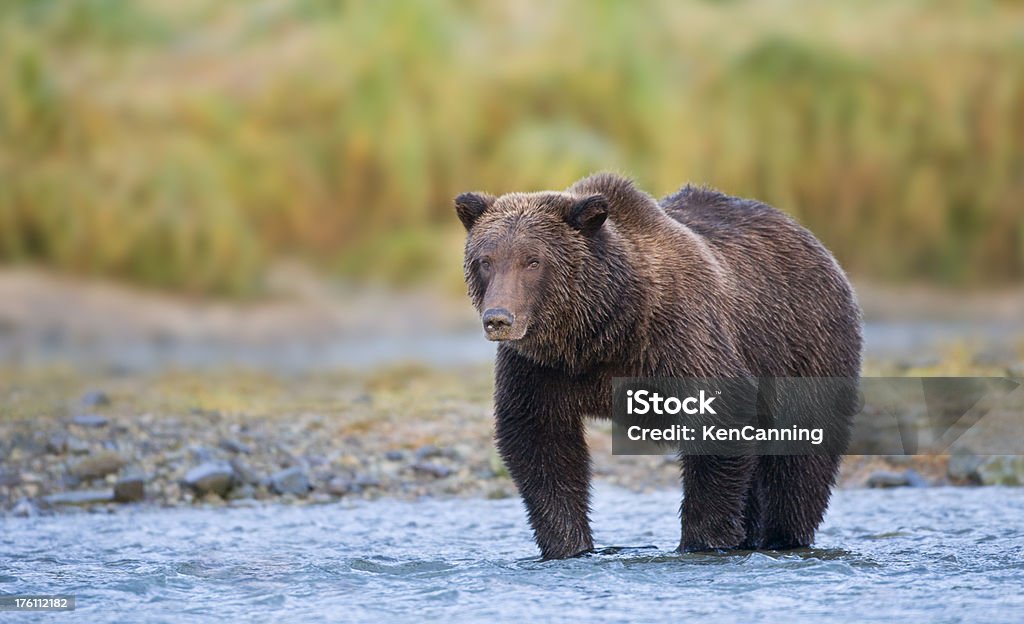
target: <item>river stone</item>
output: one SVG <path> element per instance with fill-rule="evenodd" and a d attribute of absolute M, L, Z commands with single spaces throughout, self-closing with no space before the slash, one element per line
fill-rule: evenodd
<path fill-rule="evenodd" d="M 246 499 L 253 499 L 256 495 L 256 489 L 252 484 L 244 483 L 243 484 L 232 489 L 228 496 L 229 500 L 234 501 Z"/>
<path fill-rule="evenodd" d="M 260 476 L 252 466 L 242 458 L 237 456 L 230 459 L 230 464 L 239 482 L 255 485 L 261 482 Z"/>
<path fill-rule="evenodd" d="M 231 488 L 235 478 L 234 470 L 229 463 L 221 461 L 209 461 L 201 464 L 187 472 L 184 479 L 184 483 L 201 495 L 214 493 L 224 497 Z"/>
<path fill-rule="evenodd" d="M 913 485 L 911 471 L 899 472 L 880 470 L 874 472 L 868 477 L 867 486 L 871 488 L 882 488 L 903 487 Z"/>
<path fill-rule="evenodd" d="M 288 494 L 299 495 L 306 495 L 312 488 L 308 477 L 303 469 L 299 467 L 292 467 L 277 472 L 271 475 L 269 479 L 269 483 L 271 490 L 280 495 Z"/>
<path fill-rule="evenodd" d="M 82 427 L 97 428 L 106 426 L 108 422 L 107 418 L 101 415 L 89 413 L 85 414 L 78 414 L 72 418 L 72 423 L 78 426 Z"/>
<path fill-rule="evenodd" d="M 65 505 L 85 505 L 114 502 L 114 494 L 112 490 L 108 489 L 102 490 L 84 490 L 58 493 L 46 496 L 42 500 L 45 504 L 54 506 Z"/>
<path fill-rule="evenodd" d="M 69 471 L 71 475 L 81 479 L 89 479 L 102 477 L 120 470 L 126 463 L 123 457 L 119 454 L 113 451 L 99 451 L 83 458 L 71 465 Z"/>
<path fill-rule="evenodd" d="M 88 442 L 79 438 L 72 436 L 68 436 L 66 443 L 66 451 L 75 455 L 84 455 L 90 452 L 91 448 Z"/>
<path fill-rule="evenodd" d="M 1024 485 L 1024 456 L 1006 455 L 989 457 L 980 464 L 977 470 L 980 482 L 984 485 L 1006 485 L 1017 486 Z"/>
<path fill-rule="evenodd" d="M 1013 364 L 1007 367 L 1007 375 L 1010 377 L 1020 379 L 1024 379 L 1024 361 L 1020 361 Z"/>
<path fill-rule="evenodd" d="M 21 483 L 21 477 L 20 473 L 14 470 L 0 470 L 0 486 L 5 487 L 10 487 L 15 486 Z"/>
<path fill-rule="evenodd" d="M 327 493 L 337 496 L 344 496 L 359 490 L 359 489 L 353 482 L 353 481 L 344 477 L 334 477 L 327 483 L 326 487 Z"/>
<path fill-rule="evenodd" d="M 236 439 L 230 438 L 224 438 L 217 444 L 220 448 L 231 453 L 240 454 L 245 454 L 247 455 L 252 453 L 252 449 L 247 445 Z"/>
<path fill-rule="evenodd" d="M 444 452 L 437 446 L 430 444 L 418 448 L 415 452 L 415 460 L 420 461 L 426 459 L 443 456 Z"/>
<path fill-rule="evenodd" d="M 376 488 L 381 487 L 382 484 L 380 479 L 370 474 L 358 474 L 353 483 L 360 488 Z"/>
<path fill-rule="evenodd" d="M 61 432 L 50 435 L 45 446 L 48 453 L 58 455 L 62 454 L 68 450 L 68 436 Z"/>
<path fill-rule="evenodd" d="M 428 462 L 416 462 L 412 467 L 414 471 L 433 476 L 436 478 L 444 478 L 452 474 L 452 470 L 446 466 L 440 464 Z"/>
<path fill-rule="evenodd" d="M 116 482 L 114 488 L 114 497 L 116 502 L 126 503 L 142 501 L 145 496 L 145 481 L 143 475 L 132 475 L 123 477 Z"/>
<path fill-rule="evenodd" d="M 83 407 L 93 408 L 107 406 L 111 404 L 111 400 L 105 392 L 94 390 L 85 393 L 80 399 L 79 402 Z"/>
<path fill-rule="evenodd" d="M 11 510 L 11 516 L 23 518 L 38 516 L 38 511 L 31 501 L 26 498 L 21 498 Z"/>
<path fill-rule="evenodd" d="M 947 467 L 947 476 L 951 479 L 959 481 L 969 481 L 975 483 L 980 483 L 980 477 L 978 473 L 978 468 L 982 465 L 983 459 L 967 449 L 957 449 L 949 459 Z"/>

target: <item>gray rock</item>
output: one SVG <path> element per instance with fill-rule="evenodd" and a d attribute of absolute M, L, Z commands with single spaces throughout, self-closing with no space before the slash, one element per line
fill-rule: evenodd
<path fill-rule="evenodd" d="M 980 482 L 984 485 L 1002 485 L 1017 486 L 1024 485 L 1024 456 L 1009 455 L 989 456 L 978 466 L 977 471 Z"/>
<path fill-rule="evenodd" d="M 106 426 L 108 422 L 107 418 L 101 415 L 88 413 L 75 415 L 72 419 L 72 423 L 80 427 L 97 428 Z"/>
<path fill-rule="evenodd" d="M 42 502 L 47 505 L 56 506 L 62 506 L 87 505 L 105 503 L 109 503 L 114 501 L 114 494 L 112 490 L 108 489 L 102 490 L 86 490 L 56 493 L 42 498 Z"/>
<path fill-rule="evenodd" d="M 216 461 L 216 454 L 210 449 L 200 445 L 194 445 L 189 447 L 189 450 L 193 459 L 201 463 L 204 463 Z"/>
<path fill-rule="evenodd" d="M 405 453 L 399 450 L 392 450 L 385 453 L 385 458 L 389 461 L 402 461 L 405 457 Z"/>
<path fill-rule="evenodd" d="M 867 483 L 868 487 L 875 488 L 882 488 L 903 487 L 912 485 L 911 479 L 908 474 L 913 471 L 897 472 L 880 470 L 872 473 L 868 478 Z"/>
<path fill-rule="evenodd" d="M 236 439 L 230 438 L 221 439 L 218 445 L 220 448 L 231 453 L 240 454 L 245 454 L 247 455 L 252 453 L 252 449 L 247 445 Z"/>
<path fill-rule="evenodd" d="M 201 495 L 212 493 L 224 497 L 233 485 L 236 478 L 232 467 L 229 463 L 221 461 L 212 461 L 201 464 L 187 472 L 184 479 L 185 484 Z"/>
<path fill-rule="evenodd" d="M 357 476 L 353 482 L 354 485 L 361 489 L 364 488 L 373 488 L 380 487 L 381 483 L 379 479 L 371 475 L 365 474 Z"/>
<path fill-rule="evenodd" d="M 232 457 L 229 463 L 234 471 L 238 482 L 255 485 L 261 482 L 261 477 L 251 465 L 241 457 Z"/>
<path fill-rule="evenodd" d="M 110 397 L 104 392 L 96 390 L 86 392 L 80 399 L 79 402 L 83 407 L 91 408 L 109 406 L 111 403 Z"/>
<path fill-rule="evenodd" d="M 916 471 L 912 469 L 908 469 L 903 473 L 910 487 L 929 487 L 929 482 Z"/>
<path fill-rule="evenodd" d="M 18 502 L 11 510 L 11 516 L 25 518 L 29 517 L 34 517 L 38 515 L 38 511 L 33 503 L 28 498 L 21 498 Z"/>
<path fill-rule="evenodd" d="M 354 484 L 352 480 L 342 477 L 336 477 L 327 482 L 326 491 L 330 494 L 337 496 L 344 496 L 359 491 L 360 488 Z"/>
<path fill-rule="evenodd" d="M 414 471 L 424 474 L 430 475 L 436 478 L 444 478 L 452 474 L 452 470 L 446 466 L 440 464 L 427 462 L 416 462 L 412 467 Z"/>
<path fill-rule="evenodd" d="M 978 469 L 984 460 L 972 452 L 968 449 L 962 448 L 957 450 L 950 456 L 947 467 L 947 476 L 951 479 L 958 481 L 967 481 L 973 483 L 980 483 L 981 481 Z"/>
<path fill-rule="evenodd" d="M 65 453 L 68 449 L 68 437 L 66 434 L 58 432 L 51 435 L 47 440 L 46 449 L 48 453 L 59 455 Z"/>
<path fill-rule="evenodd" d="M 91 449 L 88 442 L 79 438 L 72 436 L 68 436 L 66 444 L 66 451 L 72 454 L 79 455 L 88 454 Z"/>
<path fill-rule="evenodd" d="M 21 483 L 21 476 L 19 472 L 12 470 L 0 470 L 0 487 L 10 487 L 15 486 Z"/>
<path fill-rule="evenodd" d="M 1012 378 L 1020 379 L 1024 379 L 1024 361 L 1020 361 L 1013 364 L 1007 367 L 1007 375 Z"/>
<path fill-rule="evenodd" d="M 276 472 L 270 476 L 269 481 L 270 489 L 274 492 L 281 495 L 287 494 L 300 495 L 305 495 L 313 488 L 305 471 L 301 468 L 296 466 Z"/>
<path fill-rule="evenodd" d="M 415 460 L 420 461 L 426 459 L 443 456 L 444 453 L 441 449 L 434 445 L 425 445 L 415 450 Z"/>
<path fill-rule="evenodd" d="M 145 497 L 145 478 L 141 475 L 129 475 L 121 478 L 115 483 L 114 490 L 114 498 L 116 502 L 126 503 L 142 501 Z"/>
<path fill-rule="evenodd" d="M 120 470 L 126 463 L 121 455 L 113 451 L 99 451 L 83 458 L 70 466 L 69 471 L 72 476 L 82 479 L 90 479 L 102 477 Z"/>
<path fill-rule="evenodd" d="M 244 483 L 239 486 L 232 489 L 228 496 L 229 500 L 235 501 L 255 498 L 256 490 L 252 484 Z"/>

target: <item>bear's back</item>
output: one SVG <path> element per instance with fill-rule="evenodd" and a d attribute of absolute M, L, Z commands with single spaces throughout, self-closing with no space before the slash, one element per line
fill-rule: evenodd
<path fill-rule="evenodd" d="M 760 202 L 732 197 L 714 190 L 689 185 L 658 202 L 667 214 L 702 238 L 724 266 L 733 274 L 737 290 L 733 294 L 730 313 L 742 335 L 738 341 L 748 366 L 754 374 L 785 376 L 845 376 L 859 374 L 861 344 L 860 313 L 848 280 L 831 254 L 811 233 L 781 211 Z"/>

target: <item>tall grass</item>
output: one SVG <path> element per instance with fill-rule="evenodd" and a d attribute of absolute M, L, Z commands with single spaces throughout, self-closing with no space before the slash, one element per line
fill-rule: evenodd
<path fill-rule="evenodd" d="M 283 255 L 305 257 L 331 271 L 393 280 L 458 279 L 458 242 L 449 200 L 467 188 L 501 191 L 564 187 L 594 169 L 614 168 L 633 174 L 644 187 L 663 195 L 688 180 L 763 199 L 792 213 L 813 229 L 854 273 L 881 279 L 921 279 L 956 284 L 995 283 L 1024 278 L 1024 9 L 1009 2 L 712 2 L 543 0 L 493 2 L 215 1 L 24 0 L 0 4 L 0 259 L 42 262 L 68 271 L 118 276 L 149 285 L 201 292 L 252 293 L 268 263 Z"/>

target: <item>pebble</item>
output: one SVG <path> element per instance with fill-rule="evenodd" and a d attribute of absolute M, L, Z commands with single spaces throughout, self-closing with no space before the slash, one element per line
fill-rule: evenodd
<path fill-rule="evenodd" d="M 429 444 L 431 445 L 425 445 L 419 448 L 415 452 L 415 459 L 418 461 L 431 458 L 443 456 L 443 451 L 435 445 Z"/>
<path fill-rule="evenodd" d="M 342 496 L 359 491 L 352 480 L 342 477 L 336 477 L 327 482 L 326 491 L 330 494 L 336 496 Z"/>
<path fill-rule="evenodd" d="M 115 451 L 99 451 L 83 458 L 70 466 L 69 471 L 72 476 L 82 479 L 90 479 L 102 477 L 120 470 L 126 463 L 124 458 Z"/>
<path fill-rule="evenodd" d="M 126 503 L 142 501 L 145 497 L 145 478 L 141 475 L 130 475 L 121 478 L 114 484 L 114 498 L 116 502 Z"/>
<path fill-rule="evenodd" d="M 201 495 L 212 493 L 223 496 L 231 489 L 235 476 L 233 469 L 229 463 L 220 461 L 211 461 L 202 464 L 188 471 L 184 479 L 185 484 Z"/>
<path fill-rule="evenodd" d="M 381 486 L 381 481 L 377 478 L 371 475 L 365 474 L 361 474 L 354 479 L 354 485 L 360 488 L 376 488 Z"/>
<path fill-rule="evenodd" d="M 958 449 L 949 457 L 947 468 L 947 476 L 951 479 L 958 481 L 965 481 L 973 483 L 980 483 L 980 476 L 977 472 L 983 461 L 982 458 L 976 455 L 968 449 Z"/>
<path fill-rule="evenodd" d="M 418 462 L 412 465 L 413 470 L 421 473 L 430 475 L 436 478 L 445 478 L 452 474 L 452 470 L 446 466 L 440 464 L 427 462 Z"/>
<path fill-rule="evenodd" d="M 867 483 L 868 487 L 872 488 L 915 487 L 923 487 L 928 484 L 915 470 L 908 470 L 901 472 L 897 472 L 880 470 L 872 473 L 868 478 Z"/>
<path fill-rule="evenodd" d="M 292 467 L 277 472 L 271 475 L 269 479 L 269 486 L 275 493 L 281 494 L 306 495 L 313 488 L 306 473 L 301 467 Z"/>
<path fill-rule="evenodd" d="M 389 461 L 402 461 L 405 457 L 405 453 L 401 451 L 397 450 L 392 450 L 385 453 L 385 458 Z"/>
<path fill-rule="evenodd" d="M 49 495 L 42 498 L 43 503 L 52 506 L 75 505 L 86 505 L 104 503 L 109 503 L 114 501 L 114 494 L 112 490 L 108 489 L 101 490 L 82 490 L 58 493 Z"/>
<path fill-rule="evenodd" d="M 15 517 L 27 518 L 28 517 L 34 517 L 38 515 L 38 511 L 33 503 L 28 498 L 21 498 L 11 510 L 11 514 Z"/>
<path fill-rule="evenodd" d="M 252 453 L 252 449 L 247 445 L 236 439 L 230 438 L 223 438 L 218 444 L 219 448 L 220 448 L 231 453 L 248 455 Z"/>
<path fill-rule="evenodd" d="M 72 423 L 80 427 L 93 428 L 105 427 L 108 423 L 107 418 L 101 415 L 89 413 L 75 415 L 72 419 Z"/>
<path fill-rule="evenodd" d="M 66 451 L 72 454 L 79 455 L 88 454 L 91 449 L 88 442 L 79 438 L 72 436 L 68 436 L 66 444 Z"/>
<path fill-rule="evenodd" d="M 232 489 L 228 496 L 229 500 L 235 501 L 240 500 L 251 499 L 255 497 L 256 493 L 255 487 L 252 484 L 244 483 L 239 486 Z"/>
<path fill-rule="evenodd" d="M 21 481 L 21 474 L 12 470 L 6 470 L 4 471 L 0 471 L 0 487 L 10 487 L 18 485 Z"/>
<path fill-rule="evenodd" d="M 111 403 L 110 397 L 105 392 L 96 390 L 86 392 L 80 399 L 79 402 L 83 407 L 93 408 L 98 407 L 109 406 Z"/>
<path fill-rule="evenodd" d="M 68 449 L 68 437 L 65 433 L 59 432 L 51 435 L 47 440 L 46 449 L 48 453 L 59 455 L 65 453 Z"/>
<path fill-rule="evenodd" d="M 262 479 L 255 469 L 244 459 L 236 456 L 231 458 L 229 462 L 238 480 L 243 483 L 255 485 L 261 482 Z"/>

